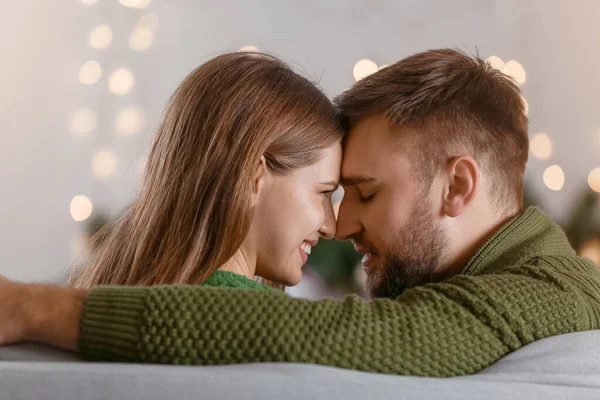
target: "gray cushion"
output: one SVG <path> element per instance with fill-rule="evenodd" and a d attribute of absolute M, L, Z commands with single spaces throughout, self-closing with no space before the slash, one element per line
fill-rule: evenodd
<path fill-rule="evenodd" d="M 205 398 L 236 399 L 258 398 L 265 399 L 370 399 L 374 398 L 419 399 L 439 398 L 452 399 L 523 399 L 542 398 L 546 400 L 570 398 L 585 399 L 600 399 L 600 393 L 600 340 L 600 330 L 559 336 L 536 342 L 509 355 L 481 373 L 472 376 L 442 379 L 409 377 L 367 373 L 305 364 L 254 364 L 208 367 L 189 367 L 75 362 L 71 353 L 60 353 L 42 346 L 27 344 L 0 348 L 0 360 L 28 360 L 0 362 L 0 399 L 19 399 L 162 399 L 166 398 L 189 399 Z"/>
<path fill-rule="evenodd" d="M 77 354 L 57 349 L 37 343 L 26 342 L 17 344 L 4 346 L 0 347 L 0 361 L 33 361 L 56 362 L 77 362 L 82 360 Z"/>

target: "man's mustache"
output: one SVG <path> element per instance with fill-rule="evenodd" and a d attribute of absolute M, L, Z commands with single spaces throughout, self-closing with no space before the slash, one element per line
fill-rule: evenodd
<path fill-rule="evenodd" d="M 373 254 L 377 254 L 378 252 L 376 247 L 372 245 L 372 243 L 364 238 L 363 236 L 355 236 L 351 238 L 350 239 L 354 246 L 356 251 L 362 254 L 369 253 Z"/>

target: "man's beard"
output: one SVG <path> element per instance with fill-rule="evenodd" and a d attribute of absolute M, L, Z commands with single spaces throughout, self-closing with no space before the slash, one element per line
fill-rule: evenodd
<path fill-rule="evenodd" d="M 443 279 L 442 273 L 438 269 L 441 258 L 448 243 L 447 235 L 443 228 L 437 224 L 432 214 L 430 203 L 425 198 L 416 200 L 415 207 L 404 230 L 397 232 L 389 248 L 389 254 L 380 256 L 380 265 L 367 276 L 366 288 L 369 295 L 373 298 L 397 298 L 405 289 L 433 282 L 437 282 Z"/>

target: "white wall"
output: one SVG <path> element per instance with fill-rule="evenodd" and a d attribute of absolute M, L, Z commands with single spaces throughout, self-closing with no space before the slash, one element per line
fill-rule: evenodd
<path fill-rule="evenodd" d="M 423 49 L 451 46 L 473 51 L 476 45 L 483 58 L 493 54 L 521 62 L 527 70 L 527 81 L 522 87 L 530 107 L 531 132 L 548 131 L 556 148 L 550 161 L 530 160 L 527 175 L 548 211 L 557 219 L 565 218 L 576 195 L 585 187 L 590 169 L 600 166 L 599 29 L 600 2 L 589 0 L 503 0 L 456 0 L 354 1 L 332 0 L 243 2 L 239 1 L 155 0 L 144 10 L 125 8 L 116 0 L 101 0 L 90 6 L 75 0 L 0 1 L 0 180 L 3 184 L 0 199 L 0 273 L 17 280 L 50 280 L 61 275 L 72 259 L 72 242 L 83 228 L 70 217 L 69 204 L 74 195 L 85 194 L 91 198 L 96 210 L 116 210 L 133 195 L 137 183 L 136 166 L 146 153 L 154 124 L 174 86 L 194 67 L 221 52 L 250 44 L 277 54 L 320 83 L 331 96 L 353 84 L 352 67 L 359 58 L 369 58 L 382 66 Z M 128 46 L 128 37 L 140 15 L 149 11 L 161 19 L 153 46 L 145 54 L 132 51 Z M 113 124 L 117 110 L 130 105 L 142 107 L 149 121 L 143 134 L 125 137 L 115 135 Z M 90 107 L 99 114 L 98 129 L 86 137 L 75 137 L 67 130 L 67 116 L 77 107 Z M 93 177 L 90 163 L 95 152 L 108 146 L 119 156 L 117 175 L 103 181 Z M 132 92 L 124 96 L 115 96 L 106 90 L 109 73 L 120 66 L 130 68 L 137 80 Z M 102 22 L 111 26 L 115 35 L 111 45 L 103 50 L 91 49 L 87 43 L 89 32 Z M 541 181 L 544 168 L 556 163 L 562 165 L 567 178 L 562 192 L 551 192 Z M 79 67 L 92 58 L 103 66 L 103 77 L 93 86 L 82 85 L 78 80 Z"/>

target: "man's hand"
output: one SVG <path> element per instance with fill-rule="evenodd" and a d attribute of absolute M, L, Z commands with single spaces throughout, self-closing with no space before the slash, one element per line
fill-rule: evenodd
<path fill-rule="evenodd" d="M 34 341 L 76 352 L 79 333 L 79 322 L 87 292 L 86 290 L 68 288 L 56 286 L 18 283 L 13 282 L 0 275 L 0 345 L 14 343 L 21 341 Z"/>
<path fill-rule="evenodd" d="M 23 306 L 26 300 L 24 297 L 25 291 L 22 284 L 12 282 L 0 274 L 0 345 L 14 343 L 28 339 L 25 328 L 26 324 L 24 317 Z"/>

